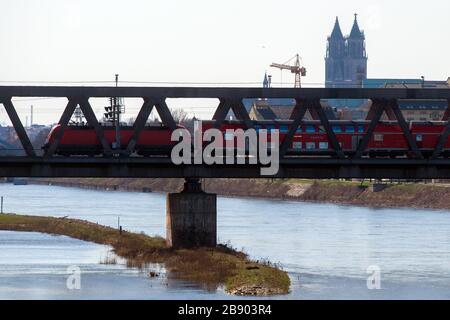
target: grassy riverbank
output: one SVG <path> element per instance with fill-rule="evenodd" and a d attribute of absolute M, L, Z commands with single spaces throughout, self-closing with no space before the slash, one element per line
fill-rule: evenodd
<path fill-rule="evenodd" d="M 418 183 L 389 184 L 383 191 L 373 192 L 367 187 L 369 183 L 364 183 L 348 181 L 289 179 L 284 180 L 268 179 L 205 179 L 203 183 L 205 191 L 224 196 L 237 197 L 245 197 L 300 201 L 330 203 L 384 208 L 389 207 L 408 207 L 413 208 L 450 210 L 450 186 Z M 134 191 L 176 192 L 180 190 L 183 184 L 183 179 L 119 179 L 78 178 L 74 179 L 29 179 L 33 183 L 53 184 L 65 186 L 100 189 Z"/>
<path fill-rule="evenodd" d="M 378 192 L 374 192 L 358 182 L 342 182 L 316 181 L 302 194 L 301 198 L 305 201 L 324 203 L 323 202 L 359 206 L 366 206 L 380 208 L 404 208 L 427 209 L 450 210 L 450 187 L 437 185 L 419 183 L 391 184 L 386 185 L 386 188 Z"/>
<path fill-rule="evenodd" d="M 144 234 L 138 234 L 125 231 L 119 234 L 118 230 L 86 221 L 63 218 L 30 216 L 9 214 L 0 214 L 0 230 L 39 232 L 58 235 L 63 235 L 82 240 L 111 246 L 116 254 L 126 259 L 128 266 L 141 267 L 151 263 L 163 263 L 168 272 L 168 276 L 179 279 L 192 281 L 212 290 L 224 284 L 226 292 L 239 295 L 256 295 L 261 296 L 266 295 L 285 294 L 289 292 L 290 282 L 287 273 L 268 263 L 251 261 L 245 254 L 224 246 L 219 246 L 213 250 L 209 248 L 174 250 L 167 247 L 165 239 L 158 237 L 151 237 Z"/>

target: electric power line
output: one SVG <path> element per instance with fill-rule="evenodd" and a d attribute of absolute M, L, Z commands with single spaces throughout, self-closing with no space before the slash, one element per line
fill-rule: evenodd
<path fill-rule="evenodd" d="M 233 82 L 215 81 L 217 82 L 209 81 L 145 81 L 125 80 L 121 80 L 120 83 L 137 84 L 157 84 L 180 85 L 262 85 L 261 81 L 247 81 Z M 30 84 L 110 84 L 114 85 L 116 81 L 96 81 L 92 80 L 86 81 L 43 81 L 39 80 L 25 81 L 18 81 L 0 80 L 0 83 Z M 309 85 L 324 85 L 324 82 L 319 82 L 315 83 L 303 83 Z M 272 82 L 272 84 L 281 84 L 281 82 Z"/>

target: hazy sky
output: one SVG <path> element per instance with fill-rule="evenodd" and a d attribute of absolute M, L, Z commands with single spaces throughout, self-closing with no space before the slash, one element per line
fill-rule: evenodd
<path fill-rule="evenodd" d="M 322 84 L 324 80 L 324 60 L 327 36 L 331 33 L 335 18 L 339 16 L 343 33 L 349 33 L 355 13 L 359 13 L 359 24 L 366 34 L 369 59 L 368 77 L 419 78 L 422 74 L 428 79 L 445 80 L 450 74 L 450 18 L 450 0 L 371 1 L 337 1 L 317 0 L 313 1 L 273 0 L 246 1 L 240 0 L 215 1 L 209 0 L 130 0 L 124 1 L 102 0 L 0 0 L 0 81 L 67 81 L 89 81 L 112 80 L 116 72 L 122 80 L 135 81 L 206 82 L 260 82 L 266 70 L 273 75 L 273 82 L 280 82 L 280 71 L 269 68 L 270 62 L 284 62 L 299 52 L 309 73 L 303 81 L 310 84 Z M 52 102 L 44 100 L 34 102 L 35 108 L 50 108 Z M 293 75 L 284 72 L 283 82 L 293 82 Z M 47 120 L 47 116 L 35 113 L 36 122 Z M 191 104 L 189 110 L 200 114 L 205 109 L 197 109 Z M 19 108 L 25 108 L 28 102 L 18 103 Z M 0 123 L 4 121 L 5 114 L 2 109 Z"/>

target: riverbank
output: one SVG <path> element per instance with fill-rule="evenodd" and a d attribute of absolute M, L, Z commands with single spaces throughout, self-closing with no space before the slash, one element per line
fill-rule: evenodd
<path fill-rule="evenodd" d="M 375 192 L 370 189 L 367 183 L 363 184 L 359 182 L 343 181 L 288 179 L 284 180 L 268 179 L 204 179 L 203 186 L 205 191 L 228 197 L 244 197 L 283 200 L 329 203 L 380 208 L 412 208 L 446 210 L 450 210 L 450 187 L 439 185 L 416 183 L 388 184 L 382 190 Z M 116 190 L 146 192 L 178 192 L 182 187 L 183 179 L 127 179 L 111 178 L 107 179 L 99 178 L 74 178 L 68 179 L 64 178 L 54 179 L 41 179 L 29 179 L 30 183 L 58 185 L 62 186 L 86 188 L 109 190 Z"/>
<path fill-rule="evenodd" d="M 8 214 L 0 214 L 0 230 L 34 232 L 68 236 L 77 239 L 111 246 L 117 255 L 127 260 L 127 266 L 143 268 L 148 264 L 157 263 L 163 263 L 168 273 L 168 276 L 197 283 L 209 290 L 214 290 L 223 285 L 227 293 L 239 295 L 252 295 L 263 296 L 281 294 L 289 293 L 290 282 L 288 274 L 269 262 L 265 263 L 252 261 L 243 253 L 228 247 L 219 245 L 216 249 L 205 248 L 176 250 L 167 247 L 165 239 L 158 237 L 151 237 L 142 233 L 138 234 L 125 231 L 121 233 L 115 229 L 86 221 L 74 219 Z"/>
<path fill-rule="evenodd" d="M 356 206 L 367 206 L 377 208 L 403 208 L 422 209 L 445 210 L 450 210 L 450 187 L 428 184 L 418 183 L 396 184 L 387 184 L 381 191 L 372 191 L 368 186 L 361 186 L 359 182 L 342 182 L 320 181 L 314 183 L 302 196 L 303 201 L 318 202 L 323 202 Z"/>

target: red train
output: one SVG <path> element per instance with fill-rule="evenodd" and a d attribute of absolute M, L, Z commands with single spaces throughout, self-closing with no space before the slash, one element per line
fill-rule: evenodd
<path fill-rule="evenodd" d="M 103 149 L 99 140 L 93 127 L 81 125 L 68 125 L 64 131 L 58 147 L 54 153 L 67 156 L 74 155 L 96 155 L 101 154 Z M 171 137 L 172 131 L 168 128 L 162 125 L 153 125 L 144 127 L 137 141 L 135 148 L 136 153 L 143 156 L 158 155 L 169 155 L 172 148 L 176 143 L 171 141 Z M 122 149 L 126 147 L 134 132 L 132 126 L 121 126 L 120 133 Z M 107 142 L 111 145 L 115 142 L 116 136 L 115 127 L 111 126 L 102 126 L 103 131 Z M 57 133 L 60 129 L 60 125 L 57 125 L 52 128 L 43 147 L 45 151 L 54 140 Z M 178 125 L 177 128 L 185 128 L 182 126 Z"/>
<path fill-rule="evenodd" d="M 369 141 L 365 154 L 375 157 L 386 157 L 409 156 L 409 149 L 407 141 L 399 125 L 396 121 L 381 121 L 375 128 L 374 133 Z M 324 128 L 319 121 L 303 121 L 296 132 L 287 154 L 296 155 L 330 155 L 334 154 L 332 147 Z M 368 129 L 370 121 L 330 121 L 331 126 L 344 153 L 350 155 L 354 154 L 358 146 Z M 418 147 L 426 157 L 432 154 L 447 123 L 448 122 L 409 122 L 410 130 L 415 141 Z M 280 143 L 284 141 L 292 121 L 262 121 L 255 123 L 256 131 L 265 129 L 269 132 L 275 129 L 279 129 L 279 135 Z M 228 129 L 244 129 L 244 126 L 238 122 L 226 122 L 221 126 L 220 130 L 224 132 Z M 448 157 L 450 154 L 450 135 L 443 149 L 443 154 Z M 214 126 L 214 121 L 204 121 L 202 124 L 204 131 Z"/>
<path fill-rule="evenodd" d="M 374 133 L 370 140 L 365 154 L 374 157 L 385 157 L 408 156 L 409 152 L 408 144 L 402 131 L 397 122 L 383 121 L 376 126 Z M 294 155 L 330 155 L 334 153 L 325 131 L 319 121 L 304 121 L 297 130 L 288 153 Z M 94 155 L 102 153 L 102 148 L 93 128 L 88 126 L 68 126 L 65 131 L 55 154 L 66 155 Z M 167 155 L 176 143 L 171 141 L 171 130 L 161 124 L 160 126 L 147 126 L 141 133 L 137 142 L 135 150 L 137 154 L 145 156 L 154 155 Z M 350 155 L 354 153 L 367 131 L 370 121 L 331 121 L 330 123 L 344 152 Z M 419 148 L 425 156 L 431 155 L 439 140 L 440 136 L 444 130 L 446 122 L 410 122 L 410 130 Z M 269 131 L 279 129 L 280 143 L 285 139 L 292 121 L 260 121 L 254 122 L 255 130 L 265 129 Z M 126 147 L 133 133 L 133 127 L 121 127 L 120 133 L 122 148 Z M 220 129 L 224 134 L 225 140 L 229 139 L 225 133 L 226 129 L 244 129 L 244 125 L 235 121 L 228 121 L 223 123 Z M 115 141 L 115 132 L 114 127 L 107 127 L 103 127 L 106 140 L 111 144 Z M 56 125 L 51 131 L 43 148 L 48 148 L 60 126 Z M 209 121 L 202 121 L 203 132 L 213 127 L 215 122 Z M 450 154 L 450 136 L 444 147 L 443 153 L 447 158 Z M 183 128 L 180 124 L 177 128 Z"/>

